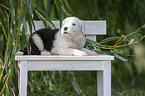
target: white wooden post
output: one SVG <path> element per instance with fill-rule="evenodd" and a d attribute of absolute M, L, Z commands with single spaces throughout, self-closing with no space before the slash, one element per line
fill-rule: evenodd
<path fill-rule="evenodd" d="M 104 77 L 104 93 L 105 91 L 104 96 L 111 96 L 111 61 L 105 61 L 104 64 L 104 75 L 103 73 Z"/>
<path fill-rule="evenodd" d="M 102 71 L 98 71 L 97 74 L 97 92 L 98 96 L 111 96 L 111 61 L 104 61 L 104 70 Z"/>
<path fill-rule="evenodd" d="M 96 96 L 103 96 L 103 71 L 97 71 L 97 93 L 98 95 Z"/>
<path fill-rule="evenodd" d="M 19 76 L 20 74 L 19 79 L 19 96 L 27 96 L 27 76 L 28 72 L 27 67 L 27 61 L 20 61 L 19 64 L 20 71 Z"/>

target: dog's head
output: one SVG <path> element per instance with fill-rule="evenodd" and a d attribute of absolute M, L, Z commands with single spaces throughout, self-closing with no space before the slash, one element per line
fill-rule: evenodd
<path fill-rule="evenodd" d="M 68 17 L 64 19 L 62 23 L 61 34 L 63 36 L 68 37 L 72 37 L 77 36 L 81 34 L 84 35 L 84 32 L 82 24 L 83 26 L 82 22 L 84 22 L 76 17 Z"/>

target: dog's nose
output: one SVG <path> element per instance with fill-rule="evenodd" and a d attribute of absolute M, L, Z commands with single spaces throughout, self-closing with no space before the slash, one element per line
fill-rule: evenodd
<path fill-rule="evenodd" d="M 64 27 L 65 32 L 68 28 L 69 27 Z"/>

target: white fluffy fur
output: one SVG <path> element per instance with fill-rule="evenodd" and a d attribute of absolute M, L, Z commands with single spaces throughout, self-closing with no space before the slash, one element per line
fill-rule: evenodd
<path fill-rule="evenodd" d="M 41 52 L 41 55 L 49 55 L 52 54 L 44 49 L 44 45 L 42 40 L 40 36 L 38 34 L 34 34 L 32 37 L 34 42 Z"/>
<path fill-rule="evenodd" d="M 38 34 L 34 34 L 32 37 L 34 42 L 41 52 L 42 50 L 43 52 L 44 46 L 43 42 L 41 38 L 41 36 L 40 38 Z"/>
<path fill-rule="evenodd" d="M 69 17 L 65 19 L 64 20 L 62 24 L 62 27 L 58 33 L 57 33 L 55 38 L 57 39 L 53 42 L 53 46 L 54 46 L 51 51 L 52 54 L 66 55 L 81 56 L 93 54 L 97 54 L 95 52 L 90 50 L 86 49 L 83 48 L 86 40 L 84 35 L 83 30 L 82 21 L 79 19 L 75 17 Z M 65 27 L 67 27 L 67 30 L 65 30 Z"/>

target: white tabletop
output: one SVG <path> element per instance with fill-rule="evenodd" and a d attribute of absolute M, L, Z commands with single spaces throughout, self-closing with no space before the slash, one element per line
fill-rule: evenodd
<path fill-rule="evenodd" d="M 108 55 L 103 55 L 89 56 L 67 56 L 53 55 L 47 55 L 49 56 L 41 55 L 16 55 L 15 58 L 15 60 L 20 61 L 20 60 L 24 61 L 22 60 L 27 61 L 25 60 L 29 61 L 38 60 L 38 61 L 43 60 L 54 60 L 52 61 L 57 60 L 57 61 L 68 60 L 68 61 L 71 60 L 77 60 L 75 61 L 84 60 L 88 60 L 86 61 L 91 60 L 102 60 L 100 61 L 105 60 L 114 60 L 114 56 Z"/>

